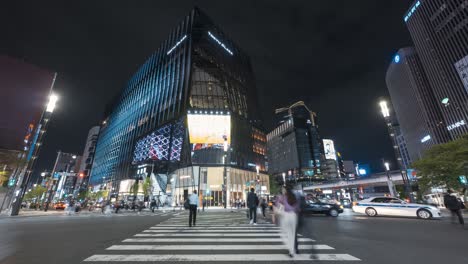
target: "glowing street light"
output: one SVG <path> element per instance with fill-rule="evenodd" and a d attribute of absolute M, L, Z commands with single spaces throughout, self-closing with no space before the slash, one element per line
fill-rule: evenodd
<path fill-rule="evenodd" d="M 56 103 L 58 100 L 58 96 L 54 94 L 51 94 L 49 98 L 49 101 L 47 105 L 46 112 L 52 113 L 54 111 L 56 104 Z"/>
<path fill-rule="evenodd" d="M 390 166 L 388 162 L 385 162 L 384 164 L 387 172 L 388 171 L 390 170 Z"/>
<path fill-rule="evenodd" d="M 390 116 L 389 110 L 387 104 L 387 102 L 385 101 L 381 101 L 379 104 L 381 108 L 381 111 L 384 118 L 385 116 L 385 118 Z"/>

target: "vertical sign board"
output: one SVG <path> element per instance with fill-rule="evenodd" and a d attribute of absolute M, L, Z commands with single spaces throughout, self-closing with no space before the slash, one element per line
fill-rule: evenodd
<path fill-rule="evenodd" d="M 336 151 L 335 152 L 334 144 L 333 140 L 327 139 L 323 139 L 323 142 L 325 157 L 328 160 L 334 159 L 332 160 L 337 160 Z"/>

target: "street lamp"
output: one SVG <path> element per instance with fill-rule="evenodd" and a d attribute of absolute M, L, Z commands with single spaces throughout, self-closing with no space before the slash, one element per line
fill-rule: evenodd
<path fill-rule="evenodd" d="M 223 173 L 223 186 L 222 190 L 223 194 L 223 207 L 227 209 L 227 169 L 226 164 L 227 166 L 228 151 L 228 147 L 229 149 L 227 137 L 225 134 L 223 137 L 224 141 L 223 148 L 224 152 L 223 159 L 223 164 L 224 168 Z"/>
<path fill-rule="evenodd" d="M 388 162 L 384 162 L 384 165 L 386 169 L 387 181 L 388 186 L 390 193 L 390 194 L 392 197 L 396 197 L 396 193 L 394 185 L 392 179 L 390 175 L 390 164 Z"/>
<path fill-rule="evenodd" d="M 382 115 L 385 119 L 388 131 L 393 144 L 394 148 L 395 155 L 398 163 L 398 168 L 400 171 L 402 177 L 406 195 L 409 197 L 411 202 L 414 200 L 411 194 L 411 188 L 406 169 L 403 165 L 402 161 L 402 157 L 396 135 L 396 132 L 392 121 L 393 119 L 390 113 L 389 105 L 386 100 L 381 100 L 379 103 Z M 389 165 L 384 164 L 388 172 Z"/>
<path fill-rule="evenodd" d="M 49 98 L 49 101 L 47 105 L 46 112 L 51 113 L 53 112 L 56 106 L 56 102 L 58 101 L 58 96 L 55 94 L 51 94 Z"/>

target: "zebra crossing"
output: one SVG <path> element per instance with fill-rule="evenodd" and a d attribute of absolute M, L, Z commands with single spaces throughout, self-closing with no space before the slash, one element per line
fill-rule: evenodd
<path fill-rule="evenodd" d="M 291 258 L 282 241 L 280 228 L 260 218 L 256 226 L 248 224 L 244 213 L 236 212 L 208 212 L 197 215 L 197 225 L 193 227 L 188 227 L 188 217 L 187 212 L 183 212 L 133 236 L 125 239 L 119 244 L 113 245 L 100 252 L 85 259 L 84 262 L 90 263 L 115 262 L 168 262 L 172 263 L 185 262 L 263 262 L 318 261 L 359 261 L 360 259 L 346 253 L 334 253 L 335 249 L 331 246 L 317 243 L 314 239 L 299 235 L 298 240 L 300 253 Z"/>

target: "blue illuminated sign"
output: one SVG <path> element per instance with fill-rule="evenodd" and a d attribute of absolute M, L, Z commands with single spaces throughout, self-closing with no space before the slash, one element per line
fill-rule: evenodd
<path fill-rule="evenodd" d="M 184 35 L 171 49 L 167 52 L 167 56 L 168 55 L 174 50 L 186 39 L 187 35 Z"/>
<path fill-rule="evenodd" d="M 407 15 L 405 16 L 404 21 L 407 22 L 411 16 L 416 10 L 420 5 L 420 1 L 417 1 L 411 8 Z"/>
<path fill-rule="evenodd" d="M 400 59 L 400 57 L 397 53 L 397 55 L 395 55 L 394 60 L 395 63 L 399 63 Z"/>
<path fill-rule="evenodd" d="M 208 32 L 209 36 L 214 40 L 222 47 L 231 55 L 233 55 L 233 52 L 224 45 L 224 43 L 223 43 L 216 38 L 209 30 Z"/>

